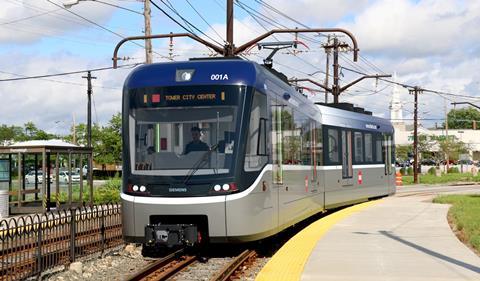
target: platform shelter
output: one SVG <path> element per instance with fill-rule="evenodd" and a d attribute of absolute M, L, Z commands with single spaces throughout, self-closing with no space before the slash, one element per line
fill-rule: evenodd
<path fill-rule="evenodd" d="M 8 178 L 6 177 L 7 171 L 3 171 L 3 181 L 0 189 L 9 189 L 9 206 L 10 214 L 41 213 L 56 209 L 67 209 L 77 207 L 86 203 L 93 204 L 93 179 L 91 171 L 92 155 L 92 149 L 79 146 L 59 140 L 41 140 L 16 143 L 9 146 L 0 146 L 0 162 L 7 166 Z M 84 179 L 83 168 L 84 164 L 89 167 L 88 178 L 86 182 L 89 189 L 88 198 L 84 198 Z"/>

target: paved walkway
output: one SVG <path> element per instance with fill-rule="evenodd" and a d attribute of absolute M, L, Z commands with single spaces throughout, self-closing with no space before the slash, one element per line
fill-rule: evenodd
<path fill-rule="evenodd" d="M 337 223 L 318 241 L 305 265 L 301 280 L 335 280 L 348 281 L 352 280 L 385 281 L 420 281 L 433 280 L 437 281 L 480 280 L 480 257 L 475 254 L 456 238 L 449 226 L 446 217 L 449 205 L 429 203 L 431 197 L 419 196 L 409 197 L 390 197 L 359 212 L 354 213 Z"/>

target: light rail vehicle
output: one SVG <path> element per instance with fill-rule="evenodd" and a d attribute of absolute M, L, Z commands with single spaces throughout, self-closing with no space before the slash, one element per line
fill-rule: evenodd
<path fill-rule="evenodd" d="M 315 104 L 289 84 L 283 75 L 268 67 L 253 62 L 235 58 L 210 59 L 141 65 L 131 72 L 125 81 L 123 95 L 123 188 L 121 196 L 123 209 L 123 234 L 127 242 L 142 243 L 145 248 L 168 247 L 179 245 L 198 245 L 204 243 L 238 243 L 258 240 L 274 235 L 298 222 L 327 209 L 356 203 L 395 193 L 393 126 L 388 120 L 373 116 L 372 113 L 348 104 Z"/>

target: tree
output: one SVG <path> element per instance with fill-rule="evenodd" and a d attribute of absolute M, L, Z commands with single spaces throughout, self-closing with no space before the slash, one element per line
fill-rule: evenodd
<path fill-rule="evenodd" d="M 408 159 L 409 159 L 409 154 L 410 156 L 413 150 L 413 146 L 409 144 L 407 145 L 396 145 L 395 151 L 396 153 L 396 158 L 400 161 L 404 161 Z"/>
<path fill-rule="evenodd" d="M 0 144 L 11 141 L 18 141 L 25 140 L 26 138 L 22 127 L 18 126 L 10 126 L 10 127 L 4 124 L 0 126 Z"/>
<path fill-rule="evenodd" d="M 121 114 L 119 113 L 113 115 L 108 124 L 102 127 L 95 123 L 92 127 L 92 144 L 94 161 L 99 164 L 119 164 L 122 160 L 122 141 L 121 137 L 122 121 Z M 87 127 L 84 123 L 76 125 L 76 140 L 78 145 L 83 146 L 87 146 Z M 65 138 L 68 142 L 73 142 L 73 127 L 72 129 L 72 134 Z"/>
<path fill-rule="evenodd" d="M 453 109 L 449 111 L 448 116 L 448 124 L 449 128 L 454 129 L 473 129 L 473 123 L 480 121 L 480 111 L 472 107 L 457 109 Z"/>
<path fill-rule="evenodd" d="M 439 148 L 442 153 L 449 156 L 449 159 L 454 160 L 458 160 L 460 154 L 468 153 L 469 149 L 468 145 L 460 141 L 454 136 L 448 136 L 450 137 L 444 139 L 438 140 Z"/>
<path fill-rule="evenodd" d="M 425 156 L 424 154 L 430 153 L 429 152 L 434 144 L 429 136 L 424 134 L 419 134 L 418 137 L 418 141 L 417 146 L 419 155 Z M 412 144 L 404 145 L 396 145 L 396 158 L 402 161 L 404 161 L 410 159 L 413 154 L 413 142 Z M 421 158 L 425 158 L 420 156 L 419 161 Z"/>
<path fill-rule="evenodd" d="M 122 160 L 122 145 L 121 132 L 122 124 L 121 113 L 116 113 L 118 114 L 113 115 L 107 126 L 102 128 L 100 136 L 100 141 L 97 147 L 97 153 L 96 162 L 100 164 L 119 164 Z"/>

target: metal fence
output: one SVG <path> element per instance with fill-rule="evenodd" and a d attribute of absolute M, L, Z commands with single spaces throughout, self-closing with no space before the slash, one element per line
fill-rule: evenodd
<path fill-rule="evenodd" d="M 117 204 L 109 204 L 75 209 L 58 211 L 1 220 L 0 225 L 0 281 L 15 280 L 21 280 L 31 277 L 40 277 L 45 270 L 61 265 L 66 265 L 81 257 L 102 252 L 106 249 L 123 244 L 121 218 L 121 206 Z"/>

